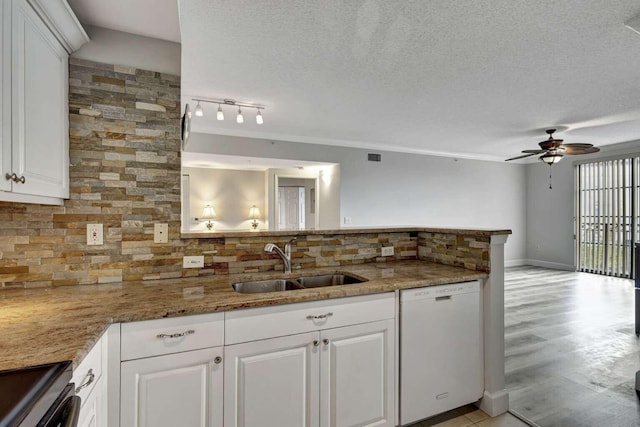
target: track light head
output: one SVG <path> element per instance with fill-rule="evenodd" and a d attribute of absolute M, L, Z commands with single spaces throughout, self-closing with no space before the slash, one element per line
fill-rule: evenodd
<path fill-rule="evenodd" d="M 224 114 L 220 104 L 218 104 L 217 116 L 217 120 L 221 121 L 224 120 Z"/>
<path fill-rule="evenodd" d="M 195 109 L 195 115 L 198 117 L 203 117 L 204 113 L 203 111 L 203 107 L 201 105 L 199 100 L 198 102 Z"/>
<path fill-rule="evenodd" d="M 239 107 L 236 119 L 237 119 L 237 123 L 241 124 L 244 123 L 244 119 L 242 114 L 241 107 Z"/>
<path fill-rule="evenodd" d="M 259 125 L 263 124 L 263 117 L 261 113 L 260 109 L 257 110 L 256 119 L 256 123 Z"/>

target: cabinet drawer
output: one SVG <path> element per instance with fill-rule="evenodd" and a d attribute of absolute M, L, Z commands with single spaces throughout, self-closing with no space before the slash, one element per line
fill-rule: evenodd
<path fill-rule="evenodd" d="M 395 318 L 395 293 L 385 293 L 362 296 L 301 303 L 225 312 L 225 341 L 227 345 L 273 337 L 289 335 L 387 319 Z"/>
<path fill-rule="evenodd" d="M 72 380 L 75 387 L 76 393 L 81 399 L 81 407 L 87 401 L 87 397 L 92 391 L 95 386 L 100 380 L 102 376 L 102 358 L 106 356 L 103 355 L 103 341 L 102 339 L 97 342 L 80 364 L 73 372 Z"/>
<path fill-rule="evenodd" d="M 129 360 L 147 357 L 175 353 L 224 345 L 224 313 L 212 313 L 208 314 L 126 323 L 121 324 L 121 361 Z"/>

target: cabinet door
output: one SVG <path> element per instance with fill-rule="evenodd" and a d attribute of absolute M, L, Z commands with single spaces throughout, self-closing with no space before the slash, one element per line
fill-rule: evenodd
<path fill-rule="evenodd" d="M 225 347 L 225 427 L 318 427 L 318 399 L 319 379 L 318 332 L 313 332 L 234 345 Z"/>
<path fill-rule="evenodd" d="M 222 393 L 223 375 L 222 364 L 215 364 L 215 357 L 222 357 L 222 348 L 218 347 L 122 362 L 121 367 L 121 427 L 222 427 Z"/>
<path fill-rule="evenodd" d="M 322 427 L 372 426 L 394 426 L 395 419 L 394 344 L 394 320 L 387 320 L 321 331 L 321 400 L 320 410 Z"/>
<path fill-rule="evenodd" d="M 101 412 L 102 408 L 101 405 L 103 396 L 102 393 L 101 381 L 100 381 L 82 404 L 78 422 L 78 427 L 105 427 L 102 423 Z"/>
<path fill-rule="evenodd" d="M 2 97 L 0 103 L 0 191 L 11 191 L 11 181 L 5 179 L 5 173 L 11 173 L 11 76 L 11 46 L 10 42 L 11 38 L 11 1 L 3 1 L 0 7 L 0 48 L 0 94 Z"/>
<path fill-rule="evenodd" d="M 11 172 L 24 179 L 24 183 L 13 183 L 13 191 L 17 193 L 62 198 L 69 197 L 68 100 L 68 54 L 25 0 L 12 0 L 12 70 L 11 74 L 12 86 L 12 163 Z"/>

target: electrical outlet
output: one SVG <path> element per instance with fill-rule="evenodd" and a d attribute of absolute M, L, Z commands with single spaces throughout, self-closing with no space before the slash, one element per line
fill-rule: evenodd
<path fill-rule="evenodd" d="M 351 224 L 352 220 L 351 217 L 346 217 L 345 215 L 344 220 L 344 224 L 346 225 Z"/>
<path fill-rule="evenodd" d="M 394 254 L 394 247 L 392 246 L 386 246 L 381 248 L 381 255 L 384 256 L 393 256 Z"/>
<path fill-rule="evenodd" d="M 87 245 L 103 245 L 103 224 L 87 224 Z"/>
<path fill-rule="evenodd" d="M 183 259 L 183 268 L 203 268 L 204 266 L 204 257 L 203 255 L 201 256 L 184 256 Z"/>
<path fill-rule="evenodd" d="M 161 224 L 157 223 L 155 224 L 154 225 L 154 243 L 168 243 L 168 224 L 165 223 Z"/>

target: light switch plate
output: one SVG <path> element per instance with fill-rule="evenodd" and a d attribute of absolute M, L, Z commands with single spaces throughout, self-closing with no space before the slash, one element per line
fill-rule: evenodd
<path fill-rule="evenodd" d="M 103 245 L 103 224 L 87 224 L 87 245 Z"/>
<path fill-rule="evenodd" d="M 204 266 L 204 257 L 203 255 L 201 256 L 184 256 L 183 259 L 183 268 L 203 268 Z"/>
<path fill-rule="evenodd" d="M 384 256 L 393 256 L 394 254 L 394 247 L 392 246 L 381 247 L 381 255 Z"/>
<path fill-rule="evenodd" d="M 168 224 L 164 223 L 160 224 L 161 223 L 158 223 L 154 224 L 154 243 L 168 243 Z"/>

